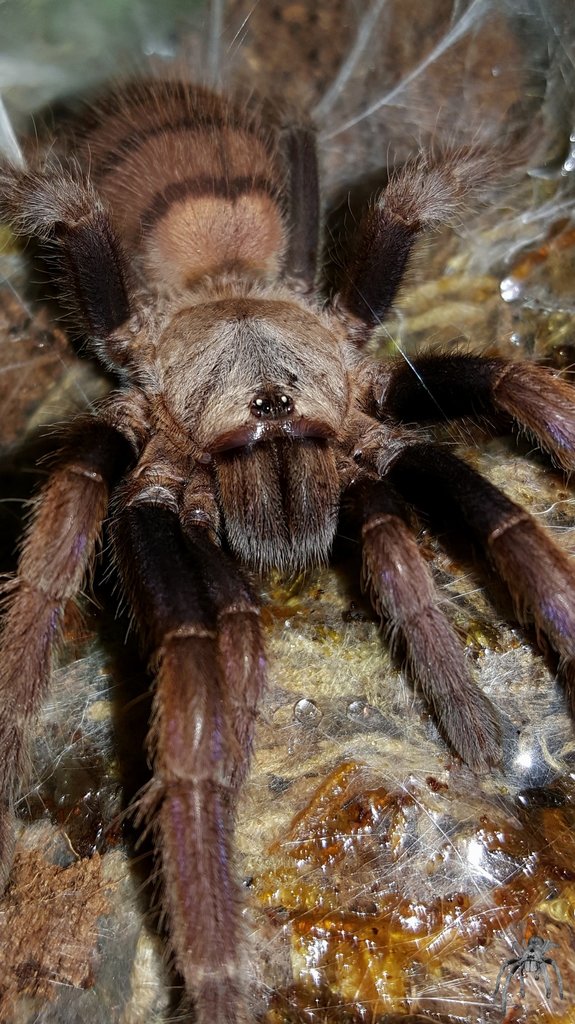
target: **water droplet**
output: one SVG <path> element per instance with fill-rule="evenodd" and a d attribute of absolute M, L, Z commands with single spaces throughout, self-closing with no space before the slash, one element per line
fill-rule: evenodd
<path fill-rule="evenodd" d="M 350 719 L 359 725 L 368 728 L 378 728 L 382 726 L 385 720 L 379 710 L 362 699 L 357 699 L 349 703 L 347 710 L 347 714 Z"/>
<path fill-rule="evenodd" d="M 521 297 L 522 291 L 521 283 L 511 276 L 501 281 L 500 288 L 500 293 L 503 300 L 507 302 L 515 301 Z"/>
<path fill-rule="evenodd" d="M 301 698 L 296 704 L 294 710 L 294 719 L 301 724 L 307 726 L 314 725 L 322 718 L 322 713 L 314 702 L 306 698 Z"/>

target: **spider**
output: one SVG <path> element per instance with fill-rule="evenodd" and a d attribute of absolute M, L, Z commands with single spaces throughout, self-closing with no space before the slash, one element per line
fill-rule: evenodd
<path fill-rule="evenodd" d="M 536 935 L 532 935 L 519 957 L 510 958 L 501 966 L 494 991 L 494 996 L 498 992 L 503 975 L 508 971 L 502 992 L 502 1008 L 505 1013 L 509 985 L 512 977 L 518 972 L 520 983 L 520 996 L 525 997 L 525 986 L 524 979 L 526 974 L 533 974 L 537 981 L 542 974 L 545 985 L 545 994 L 548 999 L 551 994 L 551 985 L 547 966 L 552 966 L 555 972 L 560 998 L 563 999 L 563 987 L 561 974 L 559 968 L 554 959 L 546 955 L 555 943 L 543 939 Z"/>
<path fill-rule="evenodd" d="M 89 578 L 106 516 L 110 519 L 111 557 L 156 682 L 148 749 L 154 775 L 138 803 L 138 817 L 152 830 L 160 863 L 171 950 L 199 1024 L 236 1024 L 250 1019 L 244 977 L 247 956 L 239 885 L 233 868 L 233 828 L 238 796 L 249 766 L 258 703 L 265 681 L 265 658 L 254 577 L 273 568 L 289 574 L 328 560 L 342 507 L 355 523 L 362 543 L 364 582 L 392 644 L 401 644 L 412 677 L 419 686 L 448 745 L 477 771 L 499 763 L 502 754 L 498 712 L 474 683 L 457 634 L 445 615 L 412 531 L 410 505 L 456 508 L 509 587 L 521 619 L 531 616 L 558 653 L 570 701 L 574 702 L 575 583 L 572 564 L 529 515 L 433 437 L 433 423 L 472 415 L 502 418 L 529 432 L 567 472 L 575 467 L 575 389 L 542 367 L 459 353 L 377 363 L 365 348 L 392 303 L 415 241 L 423 230 L 445 222 L 491 170 L 491 160 L 476 149 L 437 159 L 421 156 L 395 175 L 365 211 L 337 293 L 328 304 L 316 286 L 320 215 L 317 160 L 313 129 L 305 120 L 263 116 L 254 103 L 220 95 L 172 77 L 130 82 L 107 95 L 66 135 L 31 153 L 27 167 L 4 164 L 0 172 L 0 213 L 16 233 L 39 239 L 51 261 L 55 282 L 94 354 L 118 380 L 117 390 L 71 425 L 24 539 L 17 574 L 8 585 L 0 662 L 0 868 L 5 881 L 13 852 L 12 809 L 25 768 L 30 735 L 49 684 L 51 659 L 66 609 Z"/>

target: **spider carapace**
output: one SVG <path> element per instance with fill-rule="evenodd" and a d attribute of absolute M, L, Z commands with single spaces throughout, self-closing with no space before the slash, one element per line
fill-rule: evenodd
<path fill-rule="evenodd" d="M 571 702 L 574 696 L 575 592 L 573 566 L 531 517 L 434 438 L 430 421 L 472 415 L 506 417 L 526 430 L 568 471 L 575 467 L 575 391 L 544 368 L 458 353 L 379 363 L 366 355 L 366 344 L 395 297 L 414 242 L 423 229 L 444 222 L 490 172 L 491 160 L 476 149 L 433 160 L 422 155 L 394 176 L 364 213 L 337 292 L 328 304 L 316 289 L 319 224 L 318 173 L 313 131 L 307 123 L 268 120 L 255 107 L 176 80 L 136 81 L 106 96 L 81 123 L 29 157 L 28 167 L 1 165 L 0 212 L 16 233 L 37 237 L 47 249 L 59 288 L 96 355 L 118 378 L 118 388 L 93 411 L 72 423 L 24 540 L 17 576 L 9 585 L 0 664 L 0 863 L 6 877 L 13 851 L 11 811 L 25 767 L 29 736 L 49 684 L 51 655 L 66 604 L 83 588 L 108 515 L 113 562 L 155 675 L 154 708 L 148 744 L 154 776 L 139 804 L 139 818 L 153 822 L 174 960 L 200 1024 L 248 1021 L 243 963 L 247 956 L 239 888 L 232 865 L 233 821 L 239 791 L 249 765 L 254 721 L 266 673 L 258 606 L 248 571 L 297 570 L 327 560 L 343 502 L 362 542 L 364 581 L 390 638 L 401 641 L 411 675 L 426 697 L 447 744 L 476 770 L 499 762 L 500 734 L 497 712 L 473 681 L 459 640 L 443 609 L 411 530 L 408 503 L 431 492 L 458 510 L 509 587 L 521 616 L 530 616 L 558 653 Z"/>

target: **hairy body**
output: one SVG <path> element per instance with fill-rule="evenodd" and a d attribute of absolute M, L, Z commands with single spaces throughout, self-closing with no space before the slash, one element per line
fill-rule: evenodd
<path fill-rule="evenodd" d="M 399 642 L 448 744 L 474 768 L 485 768 L 501 758 L 497 711 L 475 685 L 459 641 L 442 610 L 431 577 L 411 532 L 408 501 L 425 508 L 427 495 L 439 492 L 445 505 L 456 506 L 510 588 L 520 617 L 531 616 L 560 654 L 570 699 L 574 703 L 575 593 L 574 567 L 527 514 L 432 438 L 419 423 L 473 414 L 500 414 L 528 429 L 567 471 L 575 466 L 575 391 L 542 368 L 465 355 L 420 357 L 413 371 L 403 363 L 377 364 L 364 353 L 366 343 L 394 298 L 414 242 L 423 229 L 446 220 L 491 169 L 481 152 L 461 152 L 436 163 L 421 158 L 396 176 L 365 212 L 337 294 L 328 307 L 316 290 L 319 202 L 313 133 L 308 125 L 266 121 L 255 109 L 177 80 L 135 82 L 107 96 L 59 146 L 34 155 L 27 169 L 4 166 L 0 173 L 0 212 L 17 232 L 40 237 L 54 259 L 63 294 L 101 361 L 118 376 L 119 388 L 94 413 L 73 423 L 24 543 L 16 579 L 9 584 L 0 673 L 0 865 L 7 875 L 11 857 L 11 808 L 26 767 L 27 740 L 49 682 L 51 653 L 65 609 L 87 578 L 105 517 L 110 514 L 114 562 L 155 676 L 154 714 L 148 743 L 154 775 L 139 804 L 139 816 L 155 830 L 171 946 L 199 1024 L 233 1024 L 250 1019 L 244 981 L 247 950 L 233 860 L 233 823 L 240 786 L 249 767 L 254 720 L 265 677 L 264 649 L 251 575 L 274 567 L 290 573 L 328 559 L 343 503 L 362 541 L 364 580 L 392 642 Z"/>

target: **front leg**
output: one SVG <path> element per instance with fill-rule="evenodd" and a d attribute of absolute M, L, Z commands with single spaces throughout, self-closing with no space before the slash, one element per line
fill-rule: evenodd
<path fill-rule="evenodd" d="M 372 388 L 375 415 L 406 423 L 447 421 L 459 417 L 491 418 L 502 414 L 513 419 L 518 427 L 529 432 L 567 472 L 575 469 L 575 388 L 548 369 L 535 364 L 510 362 L 500 358 L 488 358 L 462 353 L 420 355 L 410 363 L 403 361 L 379 367 Z"/>
<path fill-rule="evenodd" d="M 233 857 L 233 828 L 238 787 L 248 769 L 256 707 L 264 682 L 264 661 L 258 609 L 243 577 L 215 543 L 215 502 L 203 479 L 204 470 L 192 471 L 192 482 L 184 493 L 172 474 L 150 466 L 152 488 L 144 473 L 134 477 L 124 494 L 115 532 L 116 559 L 141 633 L 145 638 L 156 680 L 153 723 L 148 743 L 155 775 L 139 805 L 140 817 L 149 817 L 156 838 L 175 965 L 185 981 L 186 993 L 194 1002 L 197 1024 L 245 1024 L 248 1020 L 244 974 L 247 966 L 247 935 L 242 918 L 242 900 Z"/>
<path fill-rule="evenodd" d="M 404 496 L 417 506 L 433 513 L 457 513 L 483 545 L 498 573 L 509 588 L 519 620 L 524 622 L 532 616 L 538 633 L 544 633 L 560 656 L 559 669 L 565 681 L 568 699 L 575 714 L 575 564 L 550 538 L 531 516 L 465 462 L 438 445 L 420 444 L 405 449 L 391 467 L 390 478 Z"/>
<path fill-rule="evenodd" d="M 543 963 L 553 967 L 555 974 L 560 998 L 563 999 L 564 995 L 562 977 L 560 970 L 554 959 L 550 958 L 546 958 Z M 546 994 L 548 998 L 550 994 L 550 986 L 548 993 L 547 991 L 548 973 L 545 967 L 542 968 L 545 972 L 546 986 Z"/>
<path fill-rule="evenodd" d="M 498 993 L 501 981 L 505 972 L 510 969 L 512 964 L 516 963 L 516 958 L 510 958 L 504 962 L 501 966 L 497 976 L 496 983 L 493 994 L 494 996 Z"/>
<path fill-rule="evenodd" d="M 354 487 L 348 493 L 361 523 L 364 581 L 375 607 L 380 614 L 392 646 L 404 648 L 411 677 L 419 684 L 443 736 L 472 768 L 481 769 L 497 763 L 501 759 L 500 728 L 496 710 L 472 679 L 460 641 L 441 609 L 438 595 L 430 573 L 407 524 L 405 506 L 387 483 L 374 482 Z"/>
<path fill-rule="evenodd" d="M 27 773 L 29 736 L 48 688 L 53 647 L 58 638 L 67 604 L 80 590 L 92 560 L 106 513 L 110 491 L 126 464 L 134 458 L 132 442 L 111 424 L 91 417 L 79 422 L 69 440 L 63 457 L 39 497 L 34 519 L 25 539 L 16 577 L 3 587 L 7 609 L 2 629 L 0 660 L 0 888 L 6 882 L 13 851 L 12 808 L 19 784 Z"/>
<path fill-rule="evenodd" d="M 515 974 L 520 968 L 519 963 L 515 963 L 514 966 L 510 966 L 504 985 L 502 992 L 502 1008 L 503 1014 L 505 1014 L 509 989 L 512 978 L 514 978 Z"/>

